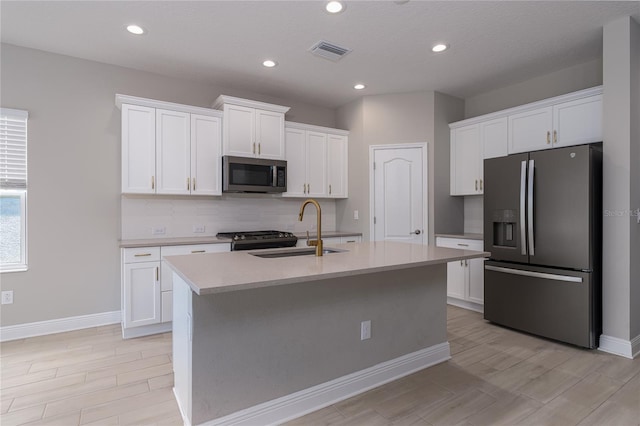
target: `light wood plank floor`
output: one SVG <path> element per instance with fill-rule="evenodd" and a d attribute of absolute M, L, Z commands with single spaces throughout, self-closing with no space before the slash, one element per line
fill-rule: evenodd
<path fill-rule="evenodd" d="M 593 425 L 640 426 L 640 359 L 630 360 L 594 351 L 583 350 L 516 332 L 486 323 L 480 314 L 449 306 L 448 311 L 448 327 L 453 359 L 290 422 L 288 426 L 305 425 L 467 425 Z M 27 425 L 182 425 L 172 392 L 171 333 L 124 341 L 120 338 L 120 325 L 95 328 L 4 343 L 0 344 L 1 373 L 0 378 L 0 425 Z"/>

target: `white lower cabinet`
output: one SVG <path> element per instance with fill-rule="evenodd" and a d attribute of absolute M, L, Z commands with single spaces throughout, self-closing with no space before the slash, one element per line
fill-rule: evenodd
<path fill-rule="evenodd" d="M 326 238 L 322 237 L 323 243 L 324 248 L 333 244 L 350 243 L 360 243 L 362 238 L 359 234 L 354 236 L 330 237 Z M 307 247 L 306 242 L 306 236 L 298 239 L 296 247 Z M 312 236 L 312 239 L 315 239 L 315 236 Z"/>
<path fill-rule="evenodd" d="M 160 274 L 160 247 L 151 247 L 140 249 L 123 249 L 122 295 L 122 321 L 123 329 L 150 325 L 160 323 L 161 319 Z"/>
<path fill-rule="evenodd" d="M 448 303 L 465 308 L 479 311 L 483 311 L 484 297 L 484 259 L 473 259 L 469 260 L 461 260 L 447 263 L 447 293 Z M 452 248 L 470 250 L 483 251 L 483 241 L 477 240 L 437 237 L 436 244 L 439 247 Z"/>
<path fill-rule="evenodd" d="M 122 325 L 124 338 L 136 337 L 170 331 L 173 314 L 173 274 L 172 270 L 165 261 L 160 259 L 165 256 L 203 253 L 226 252 L 230 251 L 230 244 L 210 244 L 133 248 L 122 249 L 123 264 L 122 269 Z"/>

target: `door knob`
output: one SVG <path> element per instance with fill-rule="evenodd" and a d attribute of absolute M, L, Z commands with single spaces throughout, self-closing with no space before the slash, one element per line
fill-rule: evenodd
<path fill-rule="evenodd" d="M 415 231 L 410 233 L 410 234 L 414 234 L 419 235 L 421 234 L 421 230 L 417 229 Z"/>

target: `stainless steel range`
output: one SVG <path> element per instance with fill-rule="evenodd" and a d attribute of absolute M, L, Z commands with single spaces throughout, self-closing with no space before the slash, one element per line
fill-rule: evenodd
<path fill-rule="evenodd" d="M 291 233 L 280 231 L 270 230 L 268 231 L 234 232 L 221 232 L 217 234 L 217 238 L 226 238 L 231 239 L 231 251 L 271 248 L 294 247 L 299 239 Z"/>

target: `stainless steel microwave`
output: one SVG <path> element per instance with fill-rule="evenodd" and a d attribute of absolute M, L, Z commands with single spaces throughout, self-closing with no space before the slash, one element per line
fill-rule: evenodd
<path fill-rule="evenodd" d="M 223 184 L 223 192 L 232 193 L 244 192 L 257 193 L 279 193 L 286 192 L 286 161 L 265 159 L 230 156 L 222 156 Z"/>

